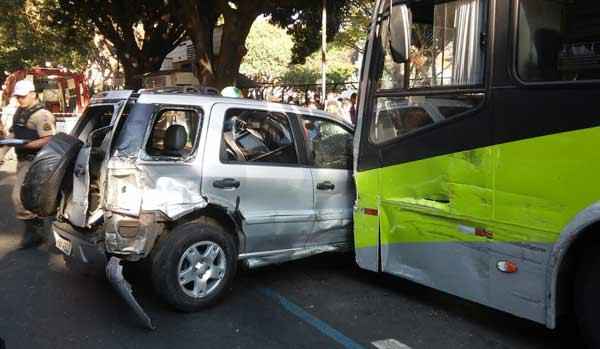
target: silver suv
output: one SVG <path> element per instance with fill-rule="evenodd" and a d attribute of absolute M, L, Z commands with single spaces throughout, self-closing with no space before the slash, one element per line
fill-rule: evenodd
<path fill-rule="evenodd" d="M 74 259 L 87 263 L 109 263 L 109 278 L 116 284 L 124 281 L 120 275 L 120 261 L 149 261 L 155 289 L 164 300 L 179 310 L 194 311 L 214 303 L 230 287 L 239 260 L 251 267 L 287 261 L 323 252 L 352 248 L 352 205 L 356 195 L 351 174 L 353 127 L 327 113 L 293 106 L 241 99 L 222 98 L 208 94 L 114 91 L 95 96 L 70 135 L 55 138 L 81 148 L 72 157 L 72 171 L 66 171 L 57 208 L 53 231 L 57 246 L 67 257 L 70 265 Z"/>

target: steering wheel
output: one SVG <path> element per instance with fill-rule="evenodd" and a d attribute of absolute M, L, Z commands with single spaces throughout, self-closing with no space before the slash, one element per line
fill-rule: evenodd
<path fill-rule="evenodd" d="M 232 117 L 231 121 L 232 123 L 232 132 L 234 139 L 238 137 L 240 135 L 245 131 L 247 130 L 247 126 L 246 122 L 236 117 Z"/>

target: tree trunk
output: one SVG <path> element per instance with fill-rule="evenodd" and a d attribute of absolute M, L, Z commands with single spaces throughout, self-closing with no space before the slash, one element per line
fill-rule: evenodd
<path fill-rule="evenodd" d="M 259 14 L 256 8 L 251 8 L 248 3 L 239 3 L 240 8 L 236 11 L 230 9 L 228 5 L 221 11 L 215 8 L 211 14 L 207 14 L 207 10 L 196 0 L 183 0 L 181 8 L 181 16 L 190 37 L 194 45 L 196 56 L 195 72 L 201 85 L 214 87 L 220 89 L 232 85 L 236 82 L 242 60 L 246 53 L 245 42 L 253 22 Z M 220 13 L 224 15 L 225 21 L 219 55 L 215 55 L 213 51 L 213 35 L 217 19 Z"/>
<path fill-rule="evenodd" d="M 125 89 L 129 89 L 136 90 L 143 88 L 142 77 L 142 73 L 137 70 L 131 63 L 125 60 L 120 60 L 123 68 L 124 73 L 125 85 Z"/>

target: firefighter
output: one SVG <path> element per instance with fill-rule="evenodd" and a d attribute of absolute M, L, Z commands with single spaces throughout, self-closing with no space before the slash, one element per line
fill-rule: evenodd
<path fill-rule="evenodd" d="M 20 196 L 21 186 L 37 152 L 49 142 L 51 138 L 56 132 L 55 119 L 53 114 L 44 108 L 38 100 L 33 82 L 29 80 L 22 80 L 16 83 L 13 94 L 16 98 L 19 106 L 13 117 L 13 124 L 11 128 L 11 136 L 15 138 L 29 140 L 25 145 L 15 147 L 15 152 L 17 156 L 17 179 L 12 193 L 12 197 L 17 219 L 23 221 L 25 226 L 23 238 L 20 244 L 19 249 L 26 249 L 38 246 L 45 241 L 44 226 L 44 221 L 23 207 Z"/>

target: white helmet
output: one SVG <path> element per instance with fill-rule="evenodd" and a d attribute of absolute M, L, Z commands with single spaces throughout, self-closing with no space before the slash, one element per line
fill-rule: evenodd
<path fill-rule="evenodd" d="M 13 96 L 27 96 L 30 92 L 35 92 L 35 88 L 34 83 L 30 80 L 19 80 L 15 85 L 14 91 L 13 92 Z"/>
<path fill-rule="evenodd" d="M 225 97 L 240 98 L 242 97 L 242 93 L 240 89 L 236 87 L 232 86 L 227 86 L 229 87 L 225 87 L 221 92 L 221 95 Z"/>

